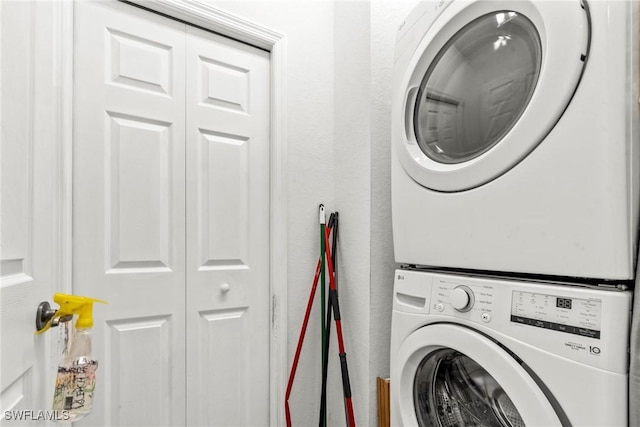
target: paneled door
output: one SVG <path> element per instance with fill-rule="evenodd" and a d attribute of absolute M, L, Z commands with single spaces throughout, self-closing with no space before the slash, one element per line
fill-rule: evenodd
<path fill-rule="evenodd" d="M 47 381 L 48 357 L 48 336 L 34 336 L 36 308 L 41 301 L 50 299 L 57 275 L 57 245 L 58 237 L 56 209 L 56 173 L 57 161 L 56 144 L 50 136 L 56 132 L 52 107 L 52 61 L 51 48 L 45 43 L 50 37 L 48 18 L 53 10 L 51 3 L 1 1 L 0 6 L 0 95 L 0 181 L 1 185 L 0 216 L 0 425 L 29 425 L 28 420 L 38 417 L 38 410 L 50 409 L 53 381 Z"/>
<path fill-rule="evenodd" d="M 184 25 L 140 10 L 120 2 L 80 2 L 75 3 L 74 54 L 73 293 L 107 300 L 109 305 L 95 307 L 95 337 L 93 350 L 99 361 L 97 389 L 93 414 L 85 420 L 87 425 L 181 425 L 185 418 L 185 146 L 185 75 L 184 68 L 185 34 Z"/>
<path fill-rule="evenodd" d="M 268 426 L 269 414 L 269 214 L 269 57 L 268 53 L 196 28 L 187 27 L 187 265 L 187 420 L 189 425 L 226 426 Z"/>
<path fill-rule="evenodd" d="M 100 364 L 94 413 L 80 425 L 268 425 L 269 419 L 269 63 L 268 53 L 119 2 L 78 2 L 75 6 L 74 93 L 74 293 L 106 299 L 110 305 L 96 307 L 95 352 Z"/>

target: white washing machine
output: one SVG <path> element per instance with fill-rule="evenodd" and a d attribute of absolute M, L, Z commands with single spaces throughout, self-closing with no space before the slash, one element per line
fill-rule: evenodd
<path fill-rule="evenodd" d="M 397 269 L 394 292 L 391 346 L 391 420 L 393 426 L 415 426 L 450 427 L 457 426 L 510 427 L 533 426 L 628 426 L 628 352 L 631 293 L 614 287 L 601 288 L 560 285 Z"/>
<path fill-rule="evenodd" d="M 640 184 L 639 79 L 640 4 L 636 1 L 529 1 L 438 0 L 420 3 L 399 29 L 396 46 L 392 114 L 392 190 L 393 230 L 396 261 L 403 264 L 479 270 L 612 279 L 633 279 L 636 254 Z"/>

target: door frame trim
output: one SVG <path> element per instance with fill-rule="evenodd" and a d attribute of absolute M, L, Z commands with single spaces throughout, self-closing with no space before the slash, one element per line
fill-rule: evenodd
<path fill-rule="evenodd" d="M 286 55 L 287 39 L 285 35 L 259 24 L 194 0 L 158 0 L 151 2 L 144 0 L 125 0 L 127 2 L 254 46 L 270 52 L 270 88 L 271 94 L 270 139 L 270 325 L 270 425 L 285 425 L 283 401 L 288 368 L 287 345 L 287 260 L 288 256 L 287 221 L 287 190 L 286 186 L 287 168 L 286 105 Z M 54 48 L 57 61 L 54 73 L 58 85 L 57 104 L 57 139 L 59 146 L 58 169 L 59 173 L 57 189 L 59 203 L 57 207 L 59 238 L 56 264 L 59 268 L 55 287 L 58 292 L 71 292 L 72 276 L 72 218 L 73 106 L 73 2 L 57 2 Z"/>

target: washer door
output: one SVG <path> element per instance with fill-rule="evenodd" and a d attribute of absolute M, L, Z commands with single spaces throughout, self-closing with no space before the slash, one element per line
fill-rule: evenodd
<path fill-rule="evenodd" d="M 448 324 L 434 324 L 422 328 L 411 334 L 399 349 L 397 362 L 400 367 L 399 384 L 393 384 L 403 425 L 431 427 L 476 426 L 491 427 L 562 426 L 561 421 L 546 395 L 528 373 L 509 353 L 485 336 L 465 327 Z"/>
<path fill-rule="evenodd" d="M 430 189 L 449 192 L 465 190 L 479 186 L 501 175 L 517 164 L 539 144 L 558 121 L 573 96 L 583 71 L 589 45 L 589 21 L 587 12 L 578 0 L 555 2 L 532 2 L 527 0 L 512 2 L 454 0 L 440 14 L 426 31 L 413 56 L 402 84 L 406 95 L 401 106 L 395 111 L 394 120 L 401 120 L 402 135 L 394 135 L 400 160 L 404 168 L 415 181 Z"/>

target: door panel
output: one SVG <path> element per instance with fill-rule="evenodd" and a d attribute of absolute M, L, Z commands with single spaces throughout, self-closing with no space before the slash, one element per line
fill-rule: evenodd
<path fill-rule="evenodd" d="M 182 425 L 185 421 L 184 255 L 185 241 L 184 63 L 185 25 L 117 2 L 101 3 L 77 2 L 75 13 L 74 188 L 74 293 L 106 299 L 110 305 L 96 308 L 94 352 L 100 363 L 98 385 L 93 414 L 81 423 L 99 425 Z"/>
<path fill-rule="evenodd" d="M 187 27 L 187 295 L 187 388 L 190 393 L 187 409 L 187 424 L 216 426 L 267 425 L 269 418 L 269 158 L 269 53 L 198 29 Z"/>
<path fill-rule="evenodd" d="M 172 47 L 153 40 L 138 37 L 135 35 L 108 28 L 109 36 L 108 35 L 109 50 L 111 54 L 110 63 L 110 75 L 111 83 L 138 89 L 144 91 L 172 96 L 172 78 L 171 73 Z"/>
<path fill-rule="evenodd" d="M 249 145 L 247 137 L 229 136 L 199 129 L 197 150 L 199 159 L 198 181 L 199 191 L 198 221 L 203 236 L 197 239 L 201 242 L 198 246 L 201 269 L 235 266 L 239 268 L 247 267 L 249 245 L 246 225 L 249 219 L 248 204 L 248 192 L 249 183 L 248 166 Z"/>
<path fill-rule="evenodd" d="M 1 6 L 2 20 L 2 99 L 2 154 L 1 158 L 2 208 L 1 226 L 2 250 L 0 265 L 0 287 L 2 323 L 2 395 L 2 411 L 17 408 L 28 409 L 33 402 L 29 401 L 35 350 L 33 336 L 33 321 L 29 322 L 39 301 L 33 299 L 35 284 L 32 270 L 33 250 L 31 239 L 33 232 L 33 140 L 32 136 L 33 108 L 30 90 L 32 83 L 32 35 L 5 21 L 20 19 L 27 23 L 34 23 L 33 5 L 3 2 Z M 15 347 L 20 351 L 8 353 L 5 349 Z M 16 34 L 5 32 L 5 28 L 16 31 Z M 30 304 L 30 311 L 26 310 L 25 304 Z"/>
<path fill-rule="evenodd" d="M 131 269 L 171 271 L 170 257 L 171 217 L 171 174 L 172 156 L 170 152 L 171 146 L 182 141 L 172 141 L 171 123 L 155 121 L 144 118 L 122 115 L 108 112 L 109 122 L 106 131 L 109 147 L 107 177 L 107 196 L 110 209 L 106 213 L 109 267 L 108 273 L 128 273 Z"/>
<path fill-rule="evenodd" d="M 53 3 L 27 1 L 21 2 L 4 2 L 0 3 L 0 48 L 2 65 L 0 71 L 0 127 L 1 131 L 0 168 L 1 195 L 0 200 L 0 408 L 2 425 L 24 425 L 25 421 L 14 421 L 19 415 L 8 414 L 3 411 L 36 410 L 50 408 L 54 377 L 49 375 L 49 336 L 35 336 L 35 311 L 41 300 L 50 300 L 58 272 L 54 267 L 59 260 L 56 245 L 58 235 L 56 214 L 58 141 L 50 136 L 55 132 L 55 96 L 53 55 L 47 42 L 51 40 Z"/>
<path fill-rule="evenodd" d="M 172 351 L 171 327 L 172 321 L 169 315 L 151 317 L 108 321 L 108 334 L 105 338 L 110 351 L 106 354 L 113 368 L 110 378 L 112 395 L 118 396 L 119 411 L 112 411 L 111 421 L 112 425 L 150 425 L 154 423 L 164 426 L 172 417 L 172 410 L 176 393 L 173 387 L 171 359 L 167 357 Z M 131 363 L 137 355 L 144 355 L 139 357 L 144 363 Z M 140 394 L 140 386 L 144 386 L 144 394 Z"/>

